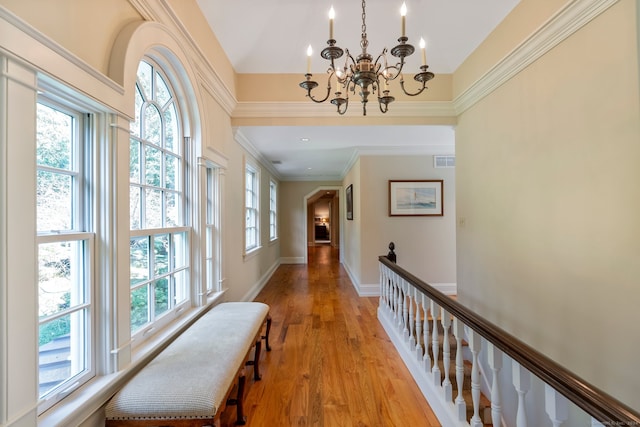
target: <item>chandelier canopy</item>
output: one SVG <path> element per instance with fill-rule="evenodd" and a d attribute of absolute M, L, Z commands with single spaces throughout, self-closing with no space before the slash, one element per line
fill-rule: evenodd
<path fill-rule="evenodd" d="M 332 6 L 329 13 L 329 36 L 328 45 L 320 53 L 321 57 L 329 61 L 326 96 L 322 99 L 315 98 L 310 92 L 319 85 L 316 81 L 312 80 L 311 67 L 312 49 L 310 45 L 307 50 L 307 68 L 306 79 L 299 84 L 307 92 L 307 96 L 316 103 L 321 103 L 329 99 L 333 88 L 331 84 L 335 84 L 334 98 L 329 101 L 337 107 L 337 111 L 341 116 L 347 111 L 349 102 L 349 92 L 354 93 L 358 86 L 363 108 L 363 115 L 367 115 L 367 104 L 372 93 L 376 94 L 381 113 L 388 112 L 389 104 L 396 99 L 390 95 L 389 83 L 399 77 L 400 85 L 404 93 L 410 96 L 420 95 L 426 88 L 426 83 L 434 77 L 433 73 L 428 71 L 425 52 L 426 46 L 424 39 L 419 40 L 422 53 L 422 64 L 418 73 L 414 75 L 414 80 L 420 83 L 421 87 L 414 93 L 408 92 L 405 88 L 402 70 L 405 64 L 405 58 L 414 53 L 415 49 L 408 41 L 406 34 L 406 3 L 401 4 L 401 36 L 398 40 L 399 44 L 391 49 L 390 54 L 400 60 L 394 64 L 388 62 L 386 46 L 374 62 L 372 55 L 367 52 L 368 45 L 366 21 L 366 1 L 362 0 L 362 31 L 360 45 L 362 53 L 354 59 L 348 49 L 344 50 L 337 46 L 333 34 L 333 26 L 335 14 Z M 346 54 L 345 62 L 343 68 L 337 68 L 334 62 Z"/>

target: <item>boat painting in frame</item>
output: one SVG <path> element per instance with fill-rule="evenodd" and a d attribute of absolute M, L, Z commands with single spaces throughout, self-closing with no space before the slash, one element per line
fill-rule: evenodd
<path fill-rule="evenodd" d="M 389 216 L 443 216 L 443 180 L 389 180 Z"/>

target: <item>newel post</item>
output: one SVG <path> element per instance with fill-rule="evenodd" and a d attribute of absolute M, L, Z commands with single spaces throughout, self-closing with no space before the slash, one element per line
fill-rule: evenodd
<path fill-rule="evenodd" d="M 397 258 L 395 252 L 394 253 L 395 245 L 393 242 L 390 242 L 388 248 L 389 248 L 389 252 L 387 255 L 387 257 L 391 262 L 396 263 Z"/>

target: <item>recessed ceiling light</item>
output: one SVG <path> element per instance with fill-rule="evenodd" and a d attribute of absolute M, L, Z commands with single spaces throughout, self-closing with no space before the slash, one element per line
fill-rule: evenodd
<path fill-rule="evenodd" d="M 309 138 L 304 137 L 300 139 L 302 143 L 303 142 L 309 142 L 310 140 L 310 138 Z"/>

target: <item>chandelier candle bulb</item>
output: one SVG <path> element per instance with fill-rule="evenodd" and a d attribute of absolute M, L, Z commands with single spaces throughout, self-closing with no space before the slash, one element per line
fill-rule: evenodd
<path fill-rule="evenodd" d="M 312 47 L 310 44 L 307 49 L 307 74 L 311 74 L 311 57 L 313 52 Z"/>
<path fill-rule="evenodd" d="M 334 27 L 335 11 L 332 5 L 329 11 L 329 39 L 332 40 L 334 39 Z"/>
<path fill-rule="evenodd" d="M 421 37 L 419 44 L 420 50 L 421 48 L 422 58 L 422 65 L 427 65 L 426 60 L 426 43 L 424 39 L 422 38 Z"/>
<path fill-rule="evenodd" d="M 406 4 L 404 1 L 403 3 L 400 10 L 401 18 L 401 33 L 402 37 L 406 37 L 406 19 L 407 9 Z"/>

